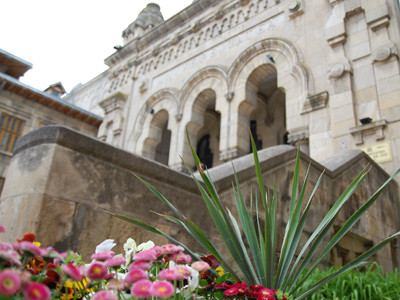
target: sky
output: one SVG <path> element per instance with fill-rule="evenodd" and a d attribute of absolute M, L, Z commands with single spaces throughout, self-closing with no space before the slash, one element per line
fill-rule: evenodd
<path fill-rule="evenodd" d="M 31 63 L 33 67 L 19 80 L 22 82 L 40 90 L 44 90 L 50 85 L 58 82 L 62 83 L 67 92 L 80 83 L 85 83 L 107 69 L 103 60 L 115 52 L 114 46 L 123 44 L 122 33 L 136 18 L 140 11 L 145 8 L 148 3 L 154 2 L 160 5 L 161 11 L 165 20 L 171 17 L 191 4 L 193 0 L 52 0 L 6 0 L 1 2 L 0 35 L 0 48 Z"/>

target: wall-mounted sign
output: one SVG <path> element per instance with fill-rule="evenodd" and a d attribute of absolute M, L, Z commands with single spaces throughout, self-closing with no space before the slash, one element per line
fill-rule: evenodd
<path fill-rule="evenodd" d="M 385 141 L 387 142 L 378 143 L 358 148 L 363 151 L 367 154 L 377 163 L 383 163 L 392 161 L 392 156 L 391 145 L 390 141 Z"/>

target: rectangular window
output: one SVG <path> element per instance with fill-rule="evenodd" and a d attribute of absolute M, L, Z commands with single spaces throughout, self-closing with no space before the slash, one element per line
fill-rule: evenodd
<path fill-rule="evenodd" d="M 21 135 L 22 131 L 23 121 L 8 115 L 2 114 L 0 120 L 0 150 L 8 152 L 12 152 L 14 148 L 15 143 Z"/>

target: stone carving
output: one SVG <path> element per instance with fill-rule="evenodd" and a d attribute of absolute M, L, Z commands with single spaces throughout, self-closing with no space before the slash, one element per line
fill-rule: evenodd
<path fill-rule="evenodd" d="M 228 102 L 231 102 L 234 96 L 234 92 L 227 92 L 229 93 L 225 94 L 225 96 Z"/>
<path fill-rule="evenodd" d="M 309 139 L 309 132 L 308 128 L 304 128 L 300 130 L 289 134 L 288 135 L 288 141 L 289 143 L 294 145 L 297 143 L 301 141 L 304 141 Z"/>
<path fill-rule="evenodd" d="M 349 63 L 347 62 L 345 63 L 339 63 L 332 65 L 329 71 L 328 70 L 328 75 L 329 79 L 336 79 L 342 77 L 346 72 L 351 73 L 351 67 Z"/>
<path fill-rule="evenodd" d="M 145 93 L 148 89 L 148 84 L 147 80 L 143 80 L 139 88 L 140 93 Z"/>
<path fill-rule="evenodd" d="M 383 119 L 384 120 L 380 120 L 363 125 L 358 126 L 350 128 L 350 133 L 354 136 L 356 145 L 360 145 L 364 143 L 363 136 L 371 134 L 375 134 L 375 139 L 377 140 L 381 140 L 385 138 L 383 129 L 387 126 L 387 121 Z"/>
<path fill-rule="evenodd" d="M 388 59 L 392 56 L 397 55 L 397 51 L 395 47 L 384 46 L 375 50 L 375 51 L 373 54 L 374 62 L 382 62 Z"/>
<path fill-rule="evenodd" d="M 244 153 L 238 149 L 231 149 L 220 153 L 219 158 L 222 161 L 228 161 L 233 159 L 234 158 L 240 157 L 246 154 Z"/>
<path fill-rule="evenodd" d="M 290 2 L 288 7 L 289 13 L 290 18 L 294 18 L 304 13 L 303 6 L 301 1 L 295 0 L 297 1 L 292 1 Z"/>
<path fill-rule="evenodd" d="M 193 26 L 185 32 L 181 32 L 179 36 L 177 36 L 173 39 L 159 48 L 160 56 L 167 56 L 167 54 L 173 51 L 175 55 L 169 56 L 173 59 L 178 59 L 183 54 L 201 45 L 211 39 L 255 16 L 267 8 L 267 4 L 262 4 L 268 2 L 261 0 L 240 0 L 224 8 L 219 10 L 215 16 L 211 16 L 207 19 L 200 19 L 196 20 Z M 155 59 L 153 54 L 141 58 L 141 62 L 146 61 L 146 66 L 144 68 L 140 68 L 136 76 L 143 75 L 157 68 L 159 64 L 165 64 L 171 60 Z M 242 8 L 242 7 L 248 4 L 248 8 L 245 13 Z M 279 4 L 280 0 L 275 3 Z M 302 11 L 301 7 L 298 11 Z M 195 38 L 192 34 L 196 34 Z"/>
<path fill-rule="evenodd" d="M 302 114 L 317 110 L 317 109 L 321 109 L 326 107 L 328 102 L 329 96 L 328 92 L 324 90 L 324 92 L 307 97 L 307 99 L 303 105 Z"/>
<path fill-rule="evenodd" d="M 176 114 L 175 117 L 176 121 L 179 122 L 182 120 L 183 115 L 181 112 L 180 114 Z"/>
<path fill-rule="evenodd" d="M 146 8 L 142 10 L 135 21 L 129 25 L 127 29 L 124 30 L 122 35 L 124 39 L 124 43 L 126 44 L 133 39 L 138 38 L 143 35 L 146 31 L 150 30 L 156 25 L 164 21 L 163 17 L 160 10 L 160 5 L 153 3 L 149 3 Z"/>
<path fill-rule="evenodd" d="M 122 110 L 124 106 L 125 102 L 127 98 L 127 95 L 119 92 L 115 94 L 100 102 L 99 101 L 99 106 L 104 109 L 105 114 L 107 114 L 115 110 L 120 109 Z"/>

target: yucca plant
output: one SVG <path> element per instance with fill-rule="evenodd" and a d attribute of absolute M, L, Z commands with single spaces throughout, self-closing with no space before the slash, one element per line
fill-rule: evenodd
<path fill-rule="evenodd" d="M 281 246 L 278 249 L 277 236 L 277 194 L 275 188 L 271 195 L 265 192 L 257 151 L 253 138 L 251 137 L 252 146 L 259 191 L 252 196 L 251 209 L 246 206 L 236 172 L 233 181 L 233 190 L 239 219 L 235 218 L 228 208 L 224 208 L 217 191 L 209 175 L 201 166 L 200 160 L 189 140 L 190 147 L 202 181 L 201 183 L 188 166 L 186 166 L 195 181 L 202 196 L 215 226 L 244 278 L 243 280 L 249 284 L 259 284 L 269 288 L 281 290 L 288 294 L 293 294 L 309 277 L 319 264 L 339 241 L 352 227 L 375 201 L 389 183 L 400 170 L 398 170 L 351 216 L 329 242 L 325 242 L 337 216 L 343 206 L 366 176 L 367 169 L 363 170 L 340 196 L 305 243 L 303 247 L 299 248 L 299 243 L 307 217 L 314 196 L 322 179 L 322 173 L 317 182 L 312 192 L 306 202 L 305 192 L 309 173 L 308 168 L 302 187 L 299 182 L 300 154 L 298 149 L 295 166 L 289 215 Z M 222 253 L 213 245 L 201 229 L 189 219 L 184 216 L 179 210 L 150 184 L 137 176 L 155 195 L 171 209 L 175 216 L 163 216 L 168 220 L 180 225 L 208 252 L 216 257 L 235 280 L 240 281 L 239 277 Z M 336 271 L 319 280 L 293 299 L 303 299 L 331 280 L 353 268 L 363 265 L 366 260 L 400 234 L 397 232 Z M 165 233 L 146 223 L 117 214 L 112 215 L 140 226 L 155 233 L 162 235 L 172 242 L 183 246 L 194 259 L 199 259 L 197 254 Z M 264 226 L 260 225 L 259 214 L 263 214 Z M 280 252 L 279 259 L 275 261 L 275 252 Z M 256 222 L 254 222 L 252 210 L 256 212 Z M 261 201 L 262 211 L 259 207 Z M 247 241 L 249 250 L 245 245 Z"/>

